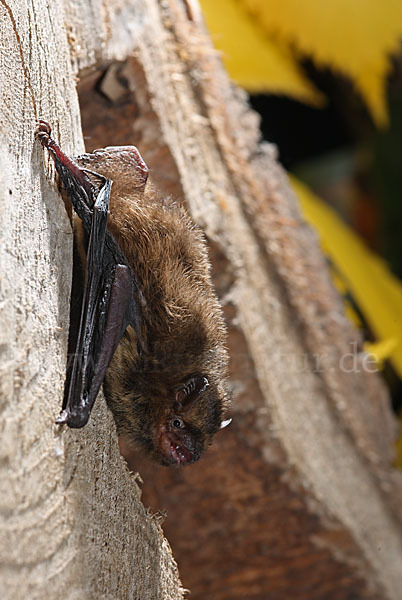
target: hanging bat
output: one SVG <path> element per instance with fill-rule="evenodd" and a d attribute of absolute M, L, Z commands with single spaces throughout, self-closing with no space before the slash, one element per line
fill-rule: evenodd
<path fill-rule="evenodd" d="M 150 454 L 157 461 L 164 465 L 192 463 L 198 459 L 217 431 L 231 421 L 223 420 L 229 404 L 227 369 L 226 330 L 221 309 L 212 286 L 206 244 L 200 230 L 178 204 L 160 195 L 148 180 L 148 169 L 135 146 L 109 147 L 70 160 L 51 137 L 51 127 L 41 119 L 35 135 L 51 155 L 65 191 L 81 223 L 87 239 L 85 274 L 81 314 L 72 366 L 62 410 L 57 422 L 75 428 L 83 427 L 87 422 L 102 382 L 107 403 L 113 414 L 119 436 Z"/>

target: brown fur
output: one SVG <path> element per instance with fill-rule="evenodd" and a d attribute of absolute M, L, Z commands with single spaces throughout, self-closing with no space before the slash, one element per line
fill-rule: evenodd
<path fill-rule="evenodd" d="M 170 199 L 162 198 L 147 180 L 132 147 L 102 149 L 75 159 L 78 164 L 113 180 L 108 226 L 136 275 L 144 298 L 141 343 L 145 351 L 139 356 L 136 335 L 131 328 L 126 331 L 108 370 L 104 384 L 105 396 L 115 418 L 119 435 L 148 451 L 156 459 L 167 465 L 158 445 L 160 431 L 178 412 L 175 402 L 175 388 L 195 374 L 208 378 L 209 386 L 196 400 L 191 410 L 179 415 L 185 420 L 186 430 L 183 434 L 183 444 L 194 448 L 195 461 L 219 427 L 228 403 L 226 376 L 228 358 L 225 345 L 226 331 L 221 309 L 212 286 L 206 245 L 202 232 L 193 223 L 183 208 Z"/>

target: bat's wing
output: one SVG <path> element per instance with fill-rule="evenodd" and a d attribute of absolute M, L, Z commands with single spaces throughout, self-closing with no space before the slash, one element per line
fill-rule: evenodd
<path fill-rule="evenodd" d="M 138 299 L 139 292 L 134 275 L 118 245 L 106 228 L 112 182 L 98 174 L 82 169 L 67 157 L 50 137 L 50 128 L 46 123 L 41 121 L 37 133 L 42 145 L 48 149 L 54 159 L 56 168 L 75 209 L 89 235 L 85 282 L 79 330 L 67 396 L 57 423 L 65 423 L 74 428 L 82 427 L 87 423 L 92 408 L 108 367 L 122 335 L 129 324 L 133 326 L 139 341 L 140 335 L 141 316 Z M 88 174 L 90 173 L 101 182 L 99 190 L 93 183 Z"/>
<path fill-rule="evenodd" d="M 109 364 L 126 327 L 130 324 L 136 325 L 136 315 L 131 314 L 135 304 L 135 285 L 130 267 L 121 261 L 117 262 L 106 242 L 106 229 L 110 190 L 110 181 L 106 180 L 97 197 L 94 205 L 87 257 L 86 275 L 79 330 L 65 407 L 58 419 L 57 423 L 66 423 L 71 427 L 82 427 L 86 423 Z"/>

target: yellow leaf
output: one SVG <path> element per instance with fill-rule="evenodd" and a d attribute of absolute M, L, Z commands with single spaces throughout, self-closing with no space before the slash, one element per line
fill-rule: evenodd
<path fill-rule="evenodd" d="M 330 272 L 332 281 L 339 292 L 343 296 L 345 311 L 345 313 L 349 320 L 353 322 L 357 328 L 360 328 L 362 325 L 361 319 L 350 301 L 346 297 L 349 291 L 348 287 L 346 283 L 341 275 L 336 269 L 334 265 L 330 265 Z"/>
<path fill-rule="evenodd" d="M 256 27 L 261 25 L 270 36 L 274 35 L 287 46 L 295 47 L 302 55 L 311 55 L 318 65 L 331 67 L 351 77 L 362 94 L 377 124 L 385 126 L 387 119 L 384 86 L 391 67 L 389 56 L 399 51 L 402 34 L 402 0 L 307 0 L 238 0 L 243 7 L 247 9 L 256 21 Z"/>
<path fill-rule="evenodd" d="M 320 105 L 324 104 L 324 98 L 304 76 L 297 63 L 288 49 L 280 47 L 266 36 L 263 29 L 256 27 L 255 19 L 251 18 L 241 6 L 239 2 L 231 0 L 201 0 L 204 15 L 216 48 L 222 51 L 224 64 L 231 78 L 241 86 L 252 92 L 269 92 L 288 95 L 305 102 L 315 105 Z"/>
<path fill-rule="evenodd" d="M 384 341 L 382 347 L 377 345 L 377 350 L 381 350 L 384 356 L 385 352 L 398 374 L 402 378 L 402 284 L 390 271 L 385 262 L 367 248 L 360 238 L 340 219 L 336 213 L 316 196 L 304 185 L 292 177 L 291 183 L 299 198 L 303 213 L 306 219 L 319 233 L 322 245 L 324 250 L 346 283 L 362 314 L 379 341 Z"/>
<path fill-rule="evenodd" d="M 380 368 L 382 368 L 384 361 L 388 359 L 392 354 L 392 353 L 398 345 L 398 339 L 392 338 L 373 343 L 366 342 L 364 345 L 364 349 L 366 353 L 373 357 L 378 364 Z"/>

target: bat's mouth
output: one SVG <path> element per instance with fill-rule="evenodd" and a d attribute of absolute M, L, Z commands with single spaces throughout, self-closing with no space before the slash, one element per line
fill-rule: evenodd
<path fill-rule="evenodd" d="M 193 458 L 192 453 L 188 449 L 183 446 L 178 445 L 173 442 L 170 442 L 170 453 L 177 464 L 192 462 Z"/>
<path fill-rule="evenodd" d="M 172 465 L 173 464 L 187 464 L 193 462 L 197 459 L 190 450 L 184 446 L 181 440 L 179 440 L 177 436 L 170 432 L 165 431 L 160 433 L 159 441 L 159 445 L 162 455 L 164 464 Z"/>

